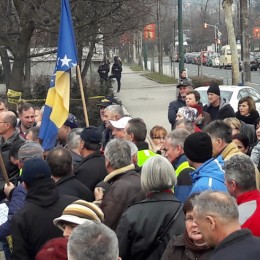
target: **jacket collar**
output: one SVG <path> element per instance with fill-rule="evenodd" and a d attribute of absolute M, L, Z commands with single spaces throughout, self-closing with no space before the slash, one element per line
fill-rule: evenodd
<path fill-rule="evenodd" d="M 135 168 L 134 164 L 130 164 L 130 165 L 115 170 L 110 173 L 105 177 L 104 182 L 108 182 L 112 180 L 115 177 L 119 175 L 121 175 L 125 173 L 125 172 L 130 170 L 134 170 Z"/>
<path fill-rule="evenodd" d="M 221 154 L 224 159 L 225 160 L 229 159 L 232 155 L 238 154 L 242 154 L 237 147 L 237 145 L 233 142 L 230 143 L 225 147 L 221 153 Z"/>

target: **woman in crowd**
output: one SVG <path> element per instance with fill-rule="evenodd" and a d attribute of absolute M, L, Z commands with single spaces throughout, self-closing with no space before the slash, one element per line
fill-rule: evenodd
<path fill-rule="evenodd" d="M 163 154 L 163 146 L 165 138 L 166 134 L 167 136 L 167 131 L 163 126 L 155 125 L 150 131 L 150 135 L 151 143 L 150 141 L 151 146 L 151 150 L 159 154 Z"/>
<path fill-rule="evenodd" d="M 256 111 L 256 107 L 254 99 L 251 97 L 247 96 L 240 99 L 238 103 L 238 110 L 236 113 L 236 118 L 237 118 L 248 124 L 254 124 L 256 119 L 259 117 L 259 114 L 257 110 Z"/>
<path fill-rule="evenodd" d="M 195 121 L 197 120 L 199 113 L 198 115 L 198 110 L 195 108 L 190 107 L 186 106 L 179 108 L 177 113 L 176 116 L 176 122 L 180 120 L 185 119 L 189 121 L 193 122 L 194 132 L 200 132 L 201 130 L 197 127 Z"/>
<path fill-rule="evenodd" d="M 233 141 L 237 146 L 240 151 L 245 154 L 249 155 L 250 151 L 250 147 L 249 138 L 244 134 L 238 133 L 234 135 L 233 136 Z"/>
<path fill-rule="evenodd" d="M 173 168 L 170 162 L 159 154 L 148 159 L 144 164 L 142 168 L 141 179 L 141 184 L 143 191 L 148 195 L 146 199 L 129 207 L 124 213 L 116 230 L 119 242 L 119 247 L 120 257 L 125 260 L 133 259 L 136 260 L 152 260 L 150 259 L 159 260 L 172 236 L 183 233 L 184 229 L 184 215 L 182 211 L 182 204 L 176 199 L 172 189 L 176 183 L 177 179 Z"/>
<path fill-rule="evenodd" d="M 233 117 L 228 117 L 230 118 L 225 118 L 224 121 L 226 123 L 232 128 L 232 135 L 234 135 L 240 133 L 241 124 L 239 120 L 237 118 Z"/>
<path fill-rule="evenodd" d="M 251 152 L 251 156 L 250 156 L 253 161 L 258 167 L 258 169 L 260 169 L 259 165 L 260 155 L 260 118 L 258 118 L 255 122 L 255 128 L 257 140 L 256 144 L 254 145 Z"/>
<path fill-rule="evenodd" d="M 198 117 L 195 122 L 197 126 L 201 129 L 212 121 L 211 120 L 210 114 L 204 111 L 203 110 L 202 104 L 200 102 L 200 94 L 198 91 L 194 90 L 190 91 L 186 94 L 186 106 L 194 108 L 198 110 Z"/>
<path fill-rule="evenodd" d="M 206 260 L 210 258 L 210 255 L 213 249 L 208 247 L 205 242 L 203 237 L 198 228 L 198 225 L 194 221 L 192 199 L 198 194 L 194 194 L 188 198 L 184 205 L 183 210 L 185 217 L 185 224 L 186 228 L 183 234 L 178 236 L 174 236 L 170 241 L 163 255 L 162 260 L 174 259 L 175 260 Z"/>

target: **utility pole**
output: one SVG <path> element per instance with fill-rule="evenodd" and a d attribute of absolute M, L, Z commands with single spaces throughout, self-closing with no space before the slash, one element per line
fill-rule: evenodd
<path fill-rule="evenodd" d="M 183 36 L 182 19 L 182 0 L 178 0 L 178 31 L 179 53 L 179 75 L 184 68 L 184 61 L 183 44 Z"/>
<path fill-rule="evenodd" d="M 244 70 L 244 79 L 245 83 L 250 82 L 251 80 L 251 70 L 250 65 L 249 46 L 249 23 L 248 14 L 249 16 L 248 9 L 248 0 L 240 0 L 240 26 L 242 39 L 241 44 L 241 59 L 243 63 L 243 67 L 242 70 Z"/>
<path fill-rule="evenodd" d="M 163 56 L 162 53 L 162 48 L 161 31 L 161 24 L 160 17 L 161 19 L 160 15 L 161 11 L 160 13 L 160 0 L 157 0 L 157 17 L 158 33 L 158 38 L 157 36 L 158 42 L 157 41 L 158 47 L 158 56 L 159 72 L 161 74 L 163 74 L 162 57 Z"/>

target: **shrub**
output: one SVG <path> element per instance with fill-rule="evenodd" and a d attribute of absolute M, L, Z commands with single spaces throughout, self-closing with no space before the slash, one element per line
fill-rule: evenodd
<path fill-rule="evenodd" d="M 203 86 L 207 86 L 215 82 L 219 84 L 219 85 L 223 85 L 223 79 L 209 77 L 207 76 L 191 76 L 190 78 L 192 81 L 193 88 L 195 88 Z"/>

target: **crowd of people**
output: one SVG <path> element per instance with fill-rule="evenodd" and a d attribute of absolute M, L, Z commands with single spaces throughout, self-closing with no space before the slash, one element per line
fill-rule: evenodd
<path fill-rule="evenodd" d="M 28 103 L 21 104 L 17 112 L 9 111 L 5 99 L 0 99 L 0 150 L 8 177 L 8 182 L 4 176 L 2 166 L 0 175 L 1 201 L 9 207 L 8 216 L 0 226 L 0 238 L 6 259 L 64 259 L 77 260 L 87 259 L 128 260 L 132 259 L 139 260 L 178 259 L 183 260 L 202 259 L 259 259 L 260 251 L 260 194 L 259 190 L 260 132 L 260 119 L 252 97 L 241 98 L 236 114 L 226 100 L 222 98 L 218 85 L 214 83 L 208 88 L 208 105 L 202 106 L 198 92 L 192 89 L 192 83 L 185 76 L 177 86 L 179 90 L 178 98 L 169 104 L 169 120 L 173 129 L 168 133 L 165 126 L 156 125 L 148 132 L 144 119 L 126 116 L 122 106 L 116 99 L 109 97 L 102 99 L 98 105 L 101 122 L 99 126 L 79 127 L 75 116 L 71 113 L 59 130 L 55 147 L 49 151 L 43 151 L 39 137 L 42 110 Z"/>

